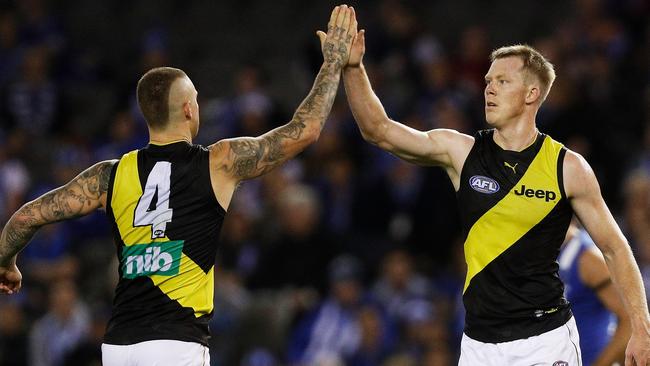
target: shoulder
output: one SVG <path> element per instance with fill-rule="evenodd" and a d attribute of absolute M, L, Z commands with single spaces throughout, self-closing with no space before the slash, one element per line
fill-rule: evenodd
<path fill-rule="evenodd" d="M 591 169 L 588 163 L 584 157 L 578 153 L 573 151 L 567 148 L 564 160 L 564 164 L 565 170 L 569 170 L 576 173 L 591 171 Z"/>
<path fill-rule="evenodd" d="M 211 165 L 216 166 L 224 164 L 226 158 L 228 154 L 230 148 L 229 144 L 227 140 L 221 140 L 204 148 L 208 151 L 210 157 L 210 161 Z"/>
<path fill-rule="evenodd" d="M 96 163 L 87 170 L 96 170 L 100 171 L 109 170 L 113 168 L 119 161 L 118 159 L 110 159 L 112 160 L 107 160 L 101 161 Z"/>
<path fill-rule="evenodd" d="M 118 162 L 118 160 L 107 160 L 96 163 L 92 166 L 82 173 L 79 180 L 97 179 L 101 190 L 105 192 L 107 190 L 111 175 L 114 168 Z"/>
<path fill-rule="evenodd" d="M 563 176 L 566 193 L 569 198 L 574 197 L 598 187 L 598 186 L 594 172 L 589 164 L 583 156 L 571 150 L 567 149 L 564 157 L 563 168 Z"/>
<path fill-rule="evenodd" d="M 429 138 L 435 145 L 441 145 L 446 148 L 447 151 L 462 150 L 469 150 L 474 145 L 475 139 L 474 137 L 451 129 L 436 129 L 426 132 Z"/>

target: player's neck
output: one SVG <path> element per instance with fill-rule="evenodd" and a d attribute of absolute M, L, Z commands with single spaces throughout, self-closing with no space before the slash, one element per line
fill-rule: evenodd
<path fill-rule="evenodd" d="M 185 141 L 191 144 L 192 142 L 192 136 L 189 130 L 168 130 L 158 131 L 149 129 L 149 143 L 157 145 L 163 145 L 181 141 Z"/>
<path fill-rule="evenodd" d="M 537 137 L 538 131 L 534 123 L 521 121 L 523 123 L 509 124 L 511 125 L 496 128 L 494 134 L 493 138 L 496 144 L 505 150 L 516 151 L 522 151 L 534 143 Z"/>

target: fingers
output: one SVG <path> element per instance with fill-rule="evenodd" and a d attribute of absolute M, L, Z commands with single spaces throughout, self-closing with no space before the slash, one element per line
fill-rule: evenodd
<path fill-rule="evenodd" d="M 330 19 L 328 23 L 328 32 L 332 30 L 335 27 L 339 11 L 340 7 L 338 6 L 336 6 L 332 11 Z"/>
<path fill-rule="evenodd" d="M 350 17 L 350 9 L 346 6 L 348 5 L 341 5 L 341 6 L 337 20 L 337 26 L 340 28 L 346 29 L 349 27 Z"/>
<path fill-rule="evenodd" d="M 357 29 L 358 23 L 356 17 L 356 13 L 353 7 L 350 7 L 351 13 L 351 25 L 349 31 L 348 29 L 348 34 L 355 35 L 357 34 Z"/>
<path fill-rule="evenodd" d="M 4 294 L 8 294 L 11 295 L 11 294 L 19 292 L 20 288 L 20 283 L 9 283 L 5 282 L 5 283 L 0 284 L 0 293 Z"/>
<path fill-rule="evenodd" d="M 363 29 L 359 31 L 353 41 L 352 46 L 360 49 L 365 50 L 365 30 Z"/>
<path fill-rule="evenodd" d="M 344 4 L 335 7 L 331 14 L 327 32 L 325 35 L 318 31 L 317 34 L 321 42 L 321 48 L 326 61 L 332 63 L 337 63 L 342 67 L 349 63 L 353 42 L 357 34 L 357 29 L 358 25 L 354 8 Z M 358 55 L 357 59 L 361 58 Z"/>

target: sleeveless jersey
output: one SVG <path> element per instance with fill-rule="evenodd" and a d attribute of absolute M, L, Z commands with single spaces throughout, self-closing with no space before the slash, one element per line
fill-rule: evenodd
<path fill-rule="evenodd" d="M 580 230 L 580 233 L 570 240 L 562 249 L 558 259 L 560 267 L 560 276 L 565 285 L 565 295 L 571 306 L 580 334 L 580 346 L 584 365 L 591 365 L 609 342 L 616 324 L 614 313 L 605 308 L 593 289 L 585 285 L 579 277 L 579 258 L 587 250 L 597 250 L 595 245 L 586 232 Z"/>
<path fill-rule="evenodd" d="M 476 133 L 475 142 L 462 168 L 460 187 L 457 194 L 465 241 L 464 245 L 467 273 L 462 299 L 466 310 L 465 332 L 470 338 L 487 343 L 498 343 L 535 336 L 561 326 L 571 318 L 568 302 L 563 298 L 563 285 L 558 275 L 557 257 L 572 215 L 563 186 L 562 173 L 563 159 L 566 151 L 561 144 L 539 132 L 534 143 L 520 152 L 504 150 L 493 141 L 494 129 Z"/>
<path fill-rule="evenodd" d="M 109 344 L 126 345 L 149 340 L 164 339 L 197 342 L 207 346 L 209 337 L 208 322 L 213 312 L 213 271 L 219 235 L 225 212 L 216 199 L 211 185 L 209 167 L 209 151 L 203 147 L 182 142 L 166 145 L 153 145 L 125 154 L 113 169 L 107 196 L 107 214 L 112 224 L 119 262 L 119 281 L 116 287 L 111 318 L 107 326 L 104 342 Z"/>

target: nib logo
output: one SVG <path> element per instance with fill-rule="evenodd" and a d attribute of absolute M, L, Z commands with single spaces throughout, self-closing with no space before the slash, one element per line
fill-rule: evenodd
<path fill-rule="evenodd" d="M 170 241 L 168 242 L 157 242 L 146 244 L 138 244 L 124 247 L 122 251 L 122 276 L 127 279 L 133 279 L 142 276 L 160 275 L 165 276 L 172 276 L 178 274 L 179 270 L 183 246 L 183 241 Z"/>

